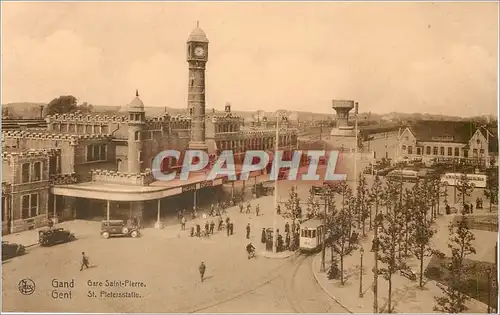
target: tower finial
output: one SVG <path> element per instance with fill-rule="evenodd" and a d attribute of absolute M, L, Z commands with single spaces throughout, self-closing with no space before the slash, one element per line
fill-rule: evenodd
<path fill-rule="evenodd" d="M 199 21 L 197 19 L 197 27 L 199 27 Z"/>
<path fill-rule="evenodd" d="M 136 91 L 136 97 L 139 97 L 139 93 L 137 88 Z"/>

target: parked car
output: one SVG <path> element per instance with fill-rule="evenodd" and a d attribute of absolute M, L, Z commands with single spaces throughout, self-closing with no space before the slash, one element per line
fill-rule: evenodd
<path fill-rule="evenodd" d="M 67 230 L 63 228 L 48 228 L 50 229 L 39 230 L 39 244 L 42 246 L 50 246 L 62 243 L 65 243 L 73 241 L 76 239 L 74 234 Z"/>
<path fill-rule="evenodd" d="M 2 261 L 8 259 L 25 254 L 26 251 L 24 246 L 19 244 L 11 243 L 10 243 L 6 241 L 2 241 Z"/>
<path fill-rule="evenodd" d="M 106 239 L 112 236 L 129 236 L 134 238 L 139 236 L 140 234 L 138 227 L 134 226 L 130 224 L 126 224 L 123 220 L 105 220 L 101 222 L 101 233 L 102 237 Z"/>

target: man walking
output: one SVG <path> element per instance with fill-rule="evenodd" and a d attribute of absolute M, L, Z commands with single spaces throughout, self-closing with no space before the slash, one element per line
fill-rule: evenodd
<path fill-rule="evenodd" d="M 199 269 L 201 280 L 201 282 L 204 282 L 204 275 L 206 270 L 206 266 L 205 266 L 204 262 L 201 262 L 200 267 L 199 265 Z"/>
<path fill-rule="evenodd" d="M 256 216 L 259 216 L 260 209 L 259 204 L 257 204 L 255 209 L 256 213 Z"/>
<path fill-rule="evenodd" d="M 246 238 L 249 239 L 250 237 L 250 233 L 251 229 L 250 227 L 250 223 L 248 223 L 246 227 Z"/>
<path fill-rule="evenodd" d="M 89 268 L 89 262 L 88 257 L 84 254 L 86 253 L 82 252 L 82 259 L 80 271 L 82 271 L 84 267 L 87 269 Z"/>
<path fill-rule="evenodd" d="M 214 235 L 212 234 L 214 234 L 215 222 L 212 220 L 210 224 L 210 234 Z"/>
<path fill-rule="evenodd" d="M 183 215 L 181 221 L 181 230 L 185 230 L 186 224 L 186 219 Z"/>

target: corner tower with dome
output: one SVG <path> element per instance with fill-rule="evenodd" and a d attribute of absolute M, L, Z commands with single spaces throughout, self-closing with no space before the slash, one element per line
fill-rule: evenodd
<path fill-rule="evenodd" d="M 197 27 L 192 31 L 187 41 L 187 61 L 189 65 L 188 100 L 188 110 L 191 121 L 191 133 L 189 145 L 189 149 L 208 150 L 205 138 L 205 94 L 206 90 L 205 83 L 205 74 L 206 64 L 208 60 L 208 46 L 209 42 L 203 30 L 199 26 L 197 22 Z"/>
<path fill-rule="evenodd" d="M 128 173 L 140 173 L 142 170 L 142 155 L 143 150 L 142 146 L 143 142 L 142 136 L 146 121 L 144 105 L 140 99 L 138 90 L 136 90 L 136 96 L 127 107 L 128 117 L 128 144 L 127 142 L 128 152 L 127 157 L 128 163 L 128 167 L 127 169 Z"/>

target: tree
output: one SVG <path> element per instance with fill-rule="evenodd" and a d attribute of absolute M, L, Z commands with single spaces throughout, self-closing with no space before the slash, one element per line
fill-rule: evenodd
<path fill-rule="evenodd" d="M 484 195 L 488 198 L 489 202 L 489 212 L 492 212 L 492 205 L 498 203 L 499 184 L 498 183 L 498 169 L 494 169 L 488 176 L 486 188 L 484 191 Z"/>
<path fill-rule="evenodd" d="M 356 210 L 358 229 L 361 227 L 363 236 L 367 235 L 366 234 L 365 227 L 366 220 L 369 215 L 368 210 L 369 212 L 369 192 L 366 179 L 361 172 L 358 179 L 356 202 Z M 371 229 L 371 223 L 370 226 Z"/>
<path fill-rule="evenodd" d="M 385 200 L 393 200 L 393 202 L 389 202 L 386 210 L 386 214 L 383 221 L 379 223 L 380 231 L 378 235 L 378 261 L 384 264 L 384 267 L 379 269 L 378 271 L 388 283 L 388 313 L 392 313 L 392 277 L 396 272 L 409 269 L 405 261 L 406 256 L 399 245 L 404 241 L 405 229 L 404 214 L 402 204 L 399 200 L 400 198 L 400 192 L 397 186 L 395 190 L 393 183 L 387 182 L 386 190 L 388 193 Z"/>
<path fill-rule="evenodd" d="M 316 196 L 312 190 L 311 188 L 307 203 L 306 215 L 308 219 L 314 218 L 320 216 L 320 205 L 318 201 L 317 200 Z"/>
<path fill-rule="evenodd" d="M 447 313 L 459 313 L 466 310 L 465 302 L 468 300 L 468 296 L 462 293 L 464 286 L 464 276 L 467 272 L 464 267 L 464 260 L 468 255 L 476 253 L 476 249 L 472 246 L 472 242 L 475 238 L 474 235 L 470 230 L 467 223 L 466 217 L 462 215 L 457 223 L 451 223 L 449 226 L 449 238 L 448 247 L 452 252 L 451 263 L 445 264 L 444 266 L 449 272 L 448 287 L 443 290 L 444 296 L 440 297 L 435 297 L 436 303 L 435 310 Z"/>
<path fill-rule="evenodd" d="M 410 248 L 410 239 L 411 235 L 410 231 L 413 227 L 414 219 L 414 213 L 416 206 L 418 198 L 418 193 L 420 189 L 418 181 L 413 188 L 413 190 L 405 189 L 403 200 L 403 209 L 402 207 L 404 217 L 405 227 L 404 231 L 405 235 L 404 240 L 404 251 L 405 255 L 408 255 L 408 251 Z"/>
<path fill-rule="evenodd" d="M 292 186 L 289 192 L 289 197 L 285 204 L 285 215 L 294 218 L 292 219 L 297 219 L 302 217 L 302 210 L 300 204 L 300 199 L 297 192 L 295 187 L 293 186 Z"/>
<path fill-rule="evenodd" d="M 85 102 L 80 105 L 77 104 L 77 98 L 71 95 L 64 95 L 56 98 L 51 101 L 45 106 L 44 111 L 44 116 L 58 114 L 73 113 L 79 111 L 86 113 L 93 111 L 93 106 Z"/>
<path fill-rule="evenodd" d="M 356 200 L 352 196 L 352 191 L 345 183 L 342 190 L 342 205 L 336 216 L 332 218 L 331 225 L 335 226 L 334 231 L 336 237 L 332 241 L 331 245 L 333 250 L 338 256 L 340 259 L 340 273 L 341 285 L 345 284 L 343 273 L 344 275 L 344 257 L 351 254 L 356 247 L 357 239 L 355 241 L 351 232 L 354 226 L 353 214 L 352 211 L 355 206 L 351 204 Z"/>
<path fill-rule="evenodd" d="M 378 253 L 379 249 L 378 242 L 378 236 L 379 226 L 382 220 L 383 215 L 379 212 L 379 208 L 383 201 L 384 197 L 384 192 L 381 181 L 378 175 L 376 175 L 373 183 L 370 189 L 369 194 L 371 202 L 375 206 L 374 235 L 374 239 L 372 245 L 372 250 L 374 253 L 374 258 L 375 262 L 373 270 L 374 279 L 373 290 L 374 295 L 373 308 L 373 312 L 376 313 L 378 312 L 378 277 L 379 273 L 378 268 Z M 371 221 L 371 211 L 370 213 L 370 223 Z"/>
<path fill-rule="evenodd" d="M 459 180 L 457 181 L 456 186 L 458 192 L 458 196 L 463 199 L 462 200 L 462 204 L 465 209 L 465 201 L 466 197 L 470 196 L 474 188 L 470 181 L 466 175 L 467 174 L 462 174 Z"/>
<path fill-rule="evenodd" d="M 421 194 L 423 190 L 415 188 L 413 198 L 414 197 L 412 210 L 411 239 L 405 242 L 412 248 L 413 253 L 420 263 L 420 271 L 419 286 L 423 288 L 424 263 L 424 259 L 435 254 L 439 255 L 439 252 L 435 250 L 431 247 L 431 240 L 436 231 L 432 225 L 432 221 L 427 219 L 427 204 L 418 201 L 422 198 Z M 404 232 L 409 235 L 408 230 Z"/>

